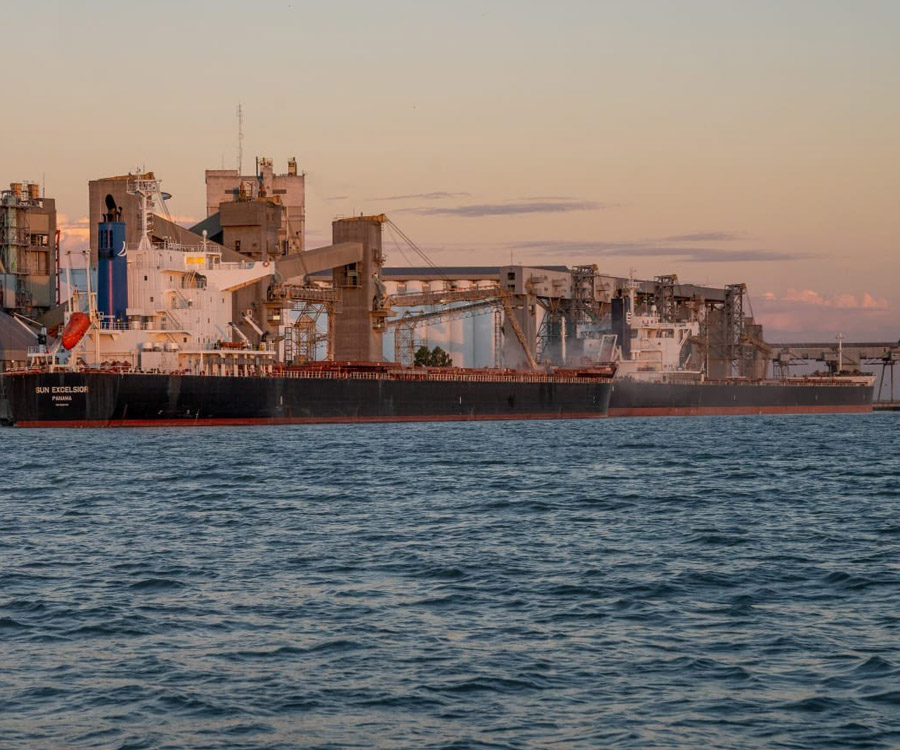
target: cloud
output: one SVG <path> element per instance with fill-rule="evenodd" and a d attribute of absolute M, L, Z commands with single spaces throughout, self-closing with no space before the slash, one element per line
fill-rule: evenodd
<path fill-rule="evenodd" d="M 374 198 L 369 200 L 392 201 L 417 199 L 420 200 L 441 200 L 453 198 L 469 197 L 471 193 L 465 192 L 454 192 L 437 191 L 431 192 Z"/>
<path fill-rule="evenodd" d="M 681 235 L 677 235 L 664 238 L 664 241 L 671 242 L 705 242 L 709 241 L 713 242 L 732 241 L 744 239 L 745 235 L 741 233 L 727 232 L 718 231 L 720 232 L 701 232 Z"/>
<path fill-rule="evenodd" d="M 883 299 L 877 299 L 867 292 L 863 293 L 862 299 L 850 293 L 837 293 L 830 295 L 824 295 L 814 290 L 808 289 L 799 290 L 789 287 L 781 301 L 790 302 L 819 307 L 826 307 L 847 310 L 865 309 L 870 310 L 889 310 L 889 303 Z"/>
<path fill-rule="evenodd" d="M 812 257 L 803 253 L 763 249 L 742 249 L 738 250 L 712 247 L 669 245 L 662 240 L 610 242 L 536 241 L 519 242 L 512 246 L 517 249 L 532 250 L 540 250 L 543 255 L 576 255 L 596 257 L 668 257 L 684 262 L 765 262 L 794 260 Z"/>
<path fill-rule="evenodd" d="M 783 298 L 784 301 L 795 302 L 801 302 L 807 304 L 820 305 L 825 304 L 824 298 L 817 292 L 813 290 L 797 290 L 789 287 Z"/>
<path fill-rule="evenodd" d="M 860 307 L 860 305 L 857 301 L 854 295 L 848 294 L 837 294 L 834 299 L 834 306 L 841 309 L 855 309 Z"/>
<path fill-rule="evenodd" d="M 861 306 L 864 309 L 870 309 L 887 310 L 890 306 L 887 300 L 883 299 L 879 300 L 874 298 L 867 292 L 863 294 Z"/>
<path fill-rule="evenodd" d="M 763 249 L 730 250 L 719 248 L 693 248 L 658 247 L 641 249 L 634 254 L 645 256 L 671 256 L 676 257 L 684 262 L 764 262 L 797 260 L 812 257 L 807 254 Z"/>
<path fill-rule="evenodd" d="M 596 202 L 571 200 L 567 201 L 553 201 L 528 201 L 504 203 L 473 204 L 450 207 L 418 208 L 404 209 L 409 212 L 429 216 L 453 216 L 469 218 L 547 213 L 562 213 L 576 211 L 586 211 L 602 209 L 610 206 Z"/>
<path fill-rule="evenodd" d="M 753 297 L 755 319 L 764 325 L 765 330 L 774 334 L 770 340 L 794 340 L 806 338 L 813 335 L 830 340 L 840 333 L 857 340 L 885 338 L 886 334 L 894 339 L 896 330 L 896 317 L 887 300 L 877 299 L 866 291 L 861 296 L 848 292 L 824 294 L 812 289 L 799 289 L 789 288 L 781 298 L 769 291 L 760 298 Z"/>
<path fill-rule="evenodd" d="M 345 195 L 341 195 L 339 196 L 334 196 L 326 197 L 325 200 L 330 201 L 346 200 L 350 197 Z"/>
<path fill-rule="evenodd" d="M 550 240 L 542 240 L 538 241 L 521 241 L 511 245 L 514 249 L 533 250 L 540 250 L 552 254 L 579 253 L 595 253 L 603 255 L 614 255 L 619 250 L 624 251 L 636 247 L 638 243 L 625 242 L 581 241 Z"/>
<path fill-rule="evenodd" d="M 81 251 L 89 245 L 90 235 L 90 223 L 88 217 L 82 217 L 74 219 L 64 213 L 58 213 L 57 218 L 57 226 L 60 231 L 60 246 L 63 251 Z"/>

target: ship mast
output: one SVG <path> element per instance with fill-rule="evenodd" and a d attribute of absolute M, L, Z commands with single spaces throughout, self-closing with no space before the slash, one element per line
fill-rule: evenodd
<path fill-rule="evenodd" d="M 137 250 L 149 250 L 153 248 L 150 236 L 152 224 L 152 212 L 155 207 L 154 198 L 159 192 L 160 181 L 143 173 L 142 169 L 129 174 L 128 193 L 136 196 L 139 202 L 140 224 L 141 235 Z"/>
<path fill-rule="evenodd" d="M 627 285 L 628 298 L 629 302 L 629 307 L 626 313 L 626 320 L 630 325 L 636 310 L 636 292 L 638 285 L 635 279 L 635 275 L 636 269 L 630 267 L 629 272 L 629 279 Z"/>

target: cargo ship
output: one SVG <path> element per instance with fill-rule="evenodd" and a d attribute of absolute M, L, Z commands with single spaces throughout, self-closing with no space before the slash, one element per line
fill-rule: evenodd
<path fill-rule="evenodd" d="M 600 368 L 539 373 L 468 370 L 456 368 L 402 368 L 383 364 L 345 364 L 290 368 L 248 375 L 208 375 L 86 371 L 23 371 L 0 375 L 0 418 L 5 424 L 27 427 L 200 426 L 321 423 L 596 418 L 606 417 L 611 390 L 611 371 Z"/>
<path fill-rule="evenodd" d="M 139 242 L 126 246 L 126 225 L 111 193 L 97 228 L 95 293 L 87 273 L 87 291 L 70 288 L 64 329 L 34 348 L 27 366 L 0 374 L 0 422 L 22 426 L 216 425 L 439 420 L 590 418 L 613 416 L 854 412 L 871 410 L 875 376 L 845 373 L 803 378 L 736 377 L 710 362 L 709 326 L 703 336 L 700 315 L 711 315 L 708 309 L 659 312 L 646 293 L 638 310 L 633 278 L 623 294 L 599 303 L 566 341 L 579 356 L 549 356 L 558 366 L 538 363 L 533 355 L 533 299 L 562 294 L 597 301 L 600 288 L 591 274 L 587 297 L 581 285 L 575 292 L 544 277 L 519 279 L 515 269 L 504 272 L 503 283 L 459 290 L 445 277 L 445 289 L 388 297 L 381 279 L 384 259 L 380 244 L 384 215 L 349 217 L 333 222 L 333 245 L 311 251 L 241 254 L 209 241 L 205 229 L 194 246 L 151 234 L 153 202 L 163 195 L 153 174 L 129 174 L 127 192 L 138 200 Z M 412 345 L 411 317 L 389 319 L 391 302 L 405 306 L 471 304 L 458 309 L 502 308 L 503 336 L 515 334 L 530 369 L 477 369 L 405 366 L 384 361 L 382 336 L 390 325 L 400 323 L 395 336 L 395 358 L 403 329 Z M 328 348 L 323 361 L 317 362 L 318 322 L 309 305 L 325 305 Z M 330 286 L 317 286 L 311 275 L 319 270 L 331 274 Z M 729 313 L 728 330 L 742 315 Z M 609 304 L 609 317 L 599 314 Z"/>
<path fill-rule="evenodd" d="M 617 348 L 617 371 L 610 400 L 609 415 L 614 417 L 728 415 L 808 413 L 855 413 L 872 411 L 876 374 L 844 373 L 838 364 L 836 373 L 797 377 L 774 378 L 758 377 L 731 377 L 709 378 L 708 363 L 695 361 L 698 353 L 704 350 L 699 321 L 695 319 L 679 320 L 666 319 L 653 307 L 641 310 L 636 304 L 633 284 L 628 294 L 614 303 L 611 317 L 614 335 L 621 343 Z"/>
<path fill-rule="evenodd" d="M 125 226 L 111 197 L 98 231 L 96 293 L 92 289 L 74 290 L 67 303 L 65 326 L 54 343 L 34 347 L 27 367 L 0 374 L 0 423 L 25 427 L 109 427 L 132 426 L 293 424 L 299 423 L 598 418 L 607 416 L 614 365 L 518 370 L 402 366 L 387 362 L 313 361 L 285 364 L 283 341 L 266 337 L 247 309 L 239 316 L 261 336 L 254 345 L 233 321 L 236 291 L 258 283 L 272 283 L 277 262 L 223 259 L 221 248 L 205 240 L 196 246 L 151 242 L 150 213 L 159 182 L 139 175 L 131 179 L 131 190 L 141 201 L 141 234 L 136 247 L 126 248 Z M 360 316 L 360 338 L 381 321 L 381 309 Z"/>

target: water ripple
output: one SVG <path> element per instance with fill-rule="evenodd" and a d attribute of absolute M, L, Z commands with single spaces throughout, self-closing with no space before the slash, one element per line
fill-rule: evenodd
<path fill-rule="evenodd" d="M 0 499 L 0 747 L 43 748 L 448 748 L 891 748 L 900 745 L 900 581 L 895 414 L 865 416 L 707 418 L 489 424 L 432 424 L 126 431 L 4 431 L 5 478 Z"/>

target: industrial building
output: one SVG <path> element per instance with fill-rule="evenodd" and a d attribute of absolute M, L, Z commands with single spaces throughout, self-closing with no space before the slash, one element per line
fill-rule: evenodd
<path fill-rule="evenodd" d="M 249 258 L 261 260 L 302 252 L 305 248 L 305 174 L 298 171 L 296 158 L 288 159 L 288 173 L 275 175 L 272 159 L 263 157 L 256 159 L 256 175 L 240 175 L 238 170 L 207 170 L 205 174 L 207 218 L 191 229 L 199 235 L 205 230 L 210 239 Z"/>
<path fill-rule="evenodd" d="M 481 346 L 467 348 L 468 356 L 455 358 L 456 364 L 473 367 L 492 366 L 519 369 L 532 368 L 538 364 L 575 365 L 612 356 L 612 351 L 599 349 L 602 337 L 613 335 L 627 357 L 631 333 L 621 307 L 630 286 L 635 285 L 637 310 L 655 310 L 662 321 L 699 320 L 701 334 L 690 342 L 691 357 L 712 377 L 763 377 L 766 371 L 768 346 L 763 342 L 761 327 L 744 311 L 746 288 L 742 283 L 722 288 L 679 283 L 673 274 L 642 281 L 600 273 L 596 265 L 565 266 L 561 265 L 537 266 L 510 265 L 479 267 L 391 267 L 374 269 L 387 291 L 383 305 L 391 313 L 384 319 L 383 330 L 393 335 L 393 361 L 410 364 L 413 350 L 428 338 L 428 327 L 449 324 L 457 329 L 449 335 L 452 342 L 463 336 L 461 322 L 481 316 L 485 323 L 468 326 L 468 335 L 481 339 Z M 325 286 L 328 281 L 326 273 L 311 275 L 311 280 Z M 339 287 L 335 287 L 336 303 L 340 297 Z"/>
<path fill-rule="evenodd" d="M 31 317 L 38 316 L 56 304 L 59 292 L 57 267 L 58 241 L 55 200 L 41 196 L 39 184 L 31 182 L 12 182 L 9 189 L 0 192 L 0 308 L 8 313 L 14 312 Z"/>
<path fill-rule="evenodd" d="M 34 321 L 40 318 L 57 304 L 59 292 L 58 257 L 59 240 L 55 200 L 42 195 L 39 184 L 34 182 L 13 182 L 9 189 L 0 192 L 0 370 L 26 363 L 28 350 L 38 344 L 40 335 L 35 328 L 25 324 L 23 320 Z"/>

